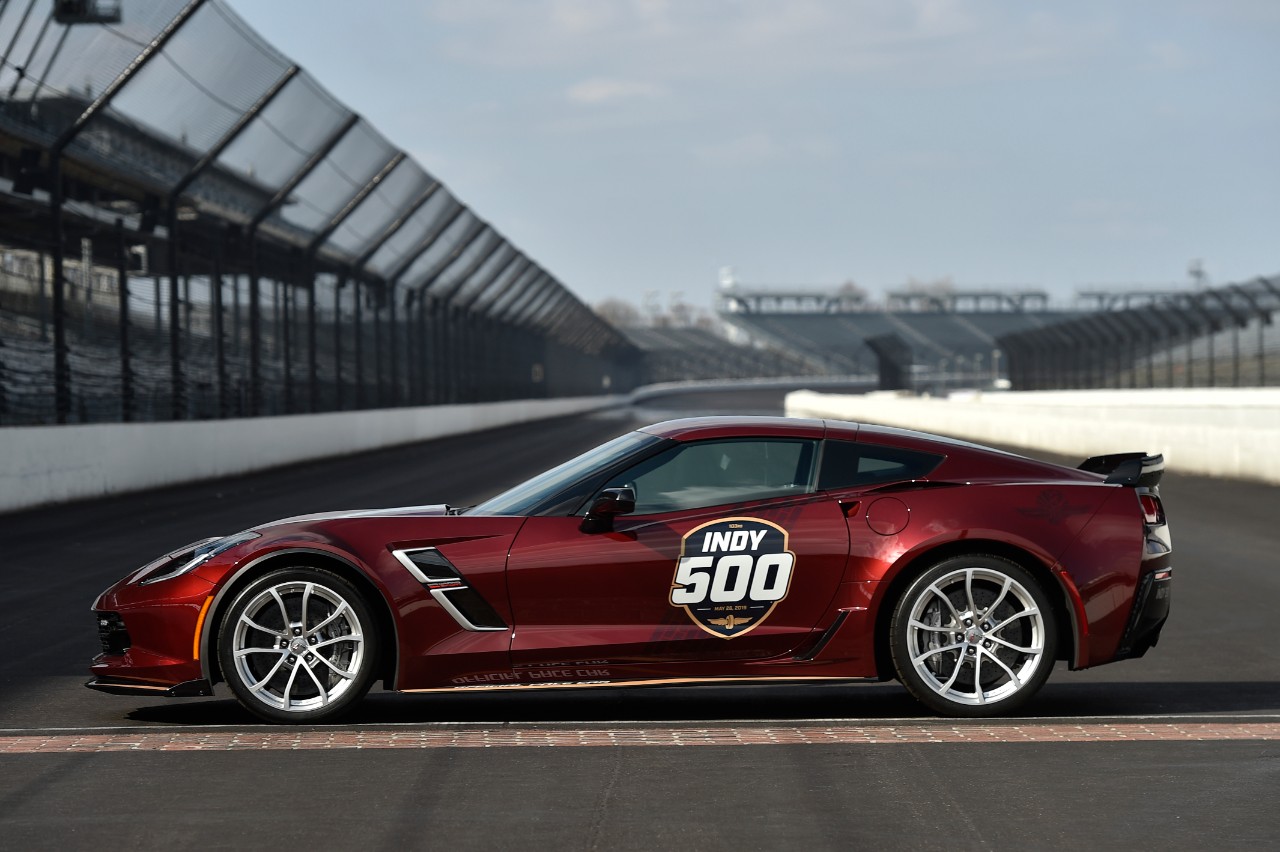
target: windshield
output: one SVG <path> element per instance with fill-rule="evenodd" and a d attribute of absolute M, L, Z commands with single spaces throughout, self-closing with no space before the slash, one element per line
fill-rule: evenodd
<path fill-rule="evenodd" d="M 541 505 L 593 471 L 603 471 L 617 461 L 630 455 L 642 447 L 662 442 L 663 439 L 643 433 L 632 432 L 612 440 L 520 484 L 466 511 L 467 515 L 529 515 Z"/>

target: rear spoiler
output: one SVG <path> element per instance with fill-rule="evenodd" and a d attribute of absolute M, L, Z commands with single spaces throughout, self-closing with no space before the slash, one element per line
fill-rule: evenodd
<path fill-rule="evenodd" d="M 1081 470 L 1106 476 L 1106 483 L 1134 487 L 1155 487 L 1161 479 L 1164 469 L 1164 460 L 1161 454 L 1149 455 L 1139 452 L 1104 455 L 1090 458 L 1077 467 Z"/>

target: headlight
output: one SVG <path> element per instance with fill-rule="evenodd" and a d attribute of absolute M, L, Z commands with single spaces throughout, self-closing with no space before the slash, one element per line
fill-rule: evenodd
<path fill-rule="evenodd" d="M 165 561 L 159 564 L 154 570 L 162 573 L 145 576 L 137 581 L 141 586 L 173 578 L 189 573 L 210 559 L 238 545 L 259 537 L 261 533 L 246 531 L 230 536 L 205 539 L 177 550 L 170 554 Z"/>

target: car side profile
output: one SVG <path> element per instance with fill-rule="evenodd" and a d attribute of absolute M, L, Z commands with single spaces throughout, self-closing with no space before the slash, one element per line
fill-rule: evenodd
<path fill-rule="evenodd" d="M 221 683 L 256 715 L 274 722 L 314 722 L 338 719 L 376 683 L 403 692 L 735 682 L 899 680 L 925 708 L 944 715 L 981 717 L 1012 713 L 1036 694 L 1059 659 L 1075 670 L 1142 655 L 1156 643 L 1169 611 L 1172 547 L 1158 487 L 1164 461 L 1141 453 L 1099 456 L 1074 469 L 924 433 L 847 422 L 761 417 L 708 417 L 668 421 L 630 432 L 473 507 L 428 506 L 306 515 L 194 543 L 150 562 L 108 589 L 93 605 L 102 644 L 88 687 L 112 693 L 181 696 L 211 695 Z"/>

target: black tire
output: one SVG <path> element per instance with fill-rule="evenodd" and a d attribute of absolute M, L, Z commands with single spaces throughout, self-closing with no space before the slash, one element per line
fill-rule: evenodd
<path fill-rule="evenodd" d="M 242 705 L 261 718 L 276 723 L 314 723 L 335 721 L 366 694 L 374 679 L 380 650 L 376 623 L 369 606 L 359 591 L 341 576 L 320 568 L 301 566 L 275 570 L 253 581 L 237 595 L 222 617 L 218 639 L 219 660 L 224 678 Z"/>
<path fill-rule="evenodd" d="M 988 717 L 1009 714 L 1026 703 L 1046 682 L 1056 659 L 1057 624 L 1050 598 L 1035 577 L 1021 565 L 993 555 L 963 555 L 941 560 L 915 579 L 896 603 L 890 626 L 891 655 L 899 679 L 919 702 L 938 714 L 959 717 Z"/>

